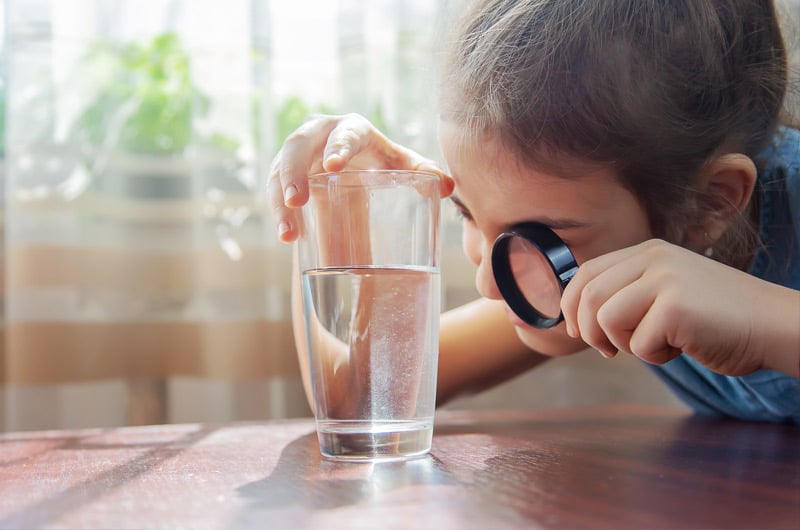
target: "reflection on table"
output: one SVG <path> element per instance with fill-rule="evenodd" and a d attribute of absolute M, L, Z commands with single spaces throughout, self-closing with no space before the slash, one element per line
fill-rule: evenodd
<path fill-rule="evenodd" d="M 56 527 L 61 528 L 177 527 L 190 528 L 461 528 L 798 528 L 800 524 L 800 427 L 701 419 L 665 408 L 617 407 L 519 412 L 441 412 L 437 417 L 432 454 L 414 461 L 373 464 L 347 464 L 321 459 L 312 419 L 216 425 L 175 425 L 88 430 L 0 434 L 0 528 Z"/>

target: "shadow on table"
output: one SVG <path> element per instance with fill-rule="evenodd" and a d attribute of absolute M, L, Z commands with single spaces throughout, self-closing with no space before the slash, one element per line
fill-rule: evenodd
<path fill-rule="evenodd" d="M 323 528 L 327 527 L 434 528 L 462 530 L 520 528 L 516 508 L 507 509 L 493 505 L 491 498 L 481 498 L 480 490 L 472 485 L 483 472 L 484 464 L 478 461 L 476 466 L 447 463 L 433 453 L 413 460 L 372 463 L 354 463 L 330 461 L 321 457 L 315 432 L 293 440 L 285 447 L 273 472 L 266 478 L 243 485 L 237 490 L 245 502 L 245 509 L 239 513 L 230 528 Z"/>
<path fill-rule="evenodd" d="M 290 442 L 282 452 L 276 467 L 268 477 L 239 487 L 239 493 L 247 499 L 251 508 L 262 510 L 283 509 L 298 507 L 308 510 L 323 510 L 370 501 L 390 491 L 413 485 L 449 484 L 455 481 L 437 459 L 430 455 L 412 460 L 374 463 L 352 463 L 329 461 L 321 457 L 315 433 L 309 433 Z"/>
<path fill-rule="evenodd" d="M 800 487 L 800 470 L 796 460 L 800 429 L 794 427 L 675 415 L 659 417 L 597 418 L 533 421 L 484 420 L 437 426 L 433 455 L 413 461 L 374 464 L 338 463 L 322 459 L 314 432 L 295 439 L 285 447 L 271 475 L 237 489 L 246 504 L 234 527 L 258 528 L 278 521 L 280 527 L 358 526 L 366 521 L 372 525 L 411 524 L 406 517 L 423 516 L 430 527 L 452 528 L 525 527 L 536 526 L 578 528 L 645 528 L 668 527 L 739 528 L 751 523 L 753 509 L 766 528 L 796 528 Z"/>

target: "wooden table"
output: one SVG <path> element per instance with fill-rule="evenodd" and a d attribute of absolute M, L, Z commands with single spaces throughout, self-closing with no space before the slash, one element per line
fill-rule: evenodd
<path fill-rule="evenodd" d="M 676 411 L 639 407 L 519 412 L 439 412 L 431 455 L 413 461 L 377 464 L 352 464 L 327 461 L 320 458 L 313 421 L 307 419 L 218 425 L 180 425 L 0 434 L 0 528 L 240 528 L 279 529 L 392 528 L 471 529 L 534 528 L 800 528 L 800 427 L 696 419 Z"/>

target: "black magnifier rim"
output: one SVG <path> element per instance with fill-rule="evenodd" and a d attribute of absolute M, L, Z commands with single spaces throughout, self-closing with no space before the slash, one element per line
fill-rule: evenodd
<path fill-rule="evenodd" d="M 509 231 L 498 236 L 493 245 L 492 256 L 493 272 L 498 288 L 511 309 L 525 322 L 537 328 L 544 329 L 554 327 L 564 319 L 561 311 L 557 317 L 545 316 L 535 309 L 527 300 L 518 285 L 512 271 L 509 256 L 509 247 L 513 237 L 518 237 L 523 239 L 538 249 L 546 259 L 559 283 L 562 292 L 577 271 L 578 265 L 573 255 L 565 243 L 548 226 L 534 222 L 527 222 L 514 225 Z"/>

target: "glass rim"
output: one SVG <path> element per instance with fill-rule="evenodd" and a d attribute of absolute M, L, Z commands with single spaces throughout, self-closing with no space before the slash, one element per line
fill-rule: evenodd
<path fill-rule="evenodd" d="M 436 173 L 432 171 L 408 169 L 390 169 L 375 168 L 371 169 L 346 169 L 339 171 L 326 171 L 307 175 L 309 186 L 326 186 L 331 181 L 331 177 L 338 176 L 342 176 L 346 179 L 355 177 L 359 175 L 369 174 L 378 177 L 387 177 L 395 175 L 404 175 L 408 176 L 407 182 L 414 183 L 421 183 L 441 180 L 440 176 Z M 379 179 L 374 182 L 344 182 L 340 181 L 336 183 L 341 186 L 363 187 L 382 186 L 390 183 Z M 396 184 L 396 179 L 391 182 Z"/>

